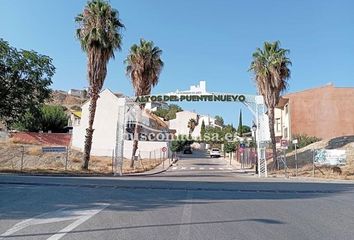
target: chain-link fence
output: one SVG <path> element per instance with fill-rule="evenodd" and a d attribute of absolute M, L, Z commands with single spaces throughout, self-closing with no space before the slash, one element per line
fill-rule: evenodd
<path fill-rule="evenodd" d="M 318 149 L 301 149 L 297 151 L 293 151 L 289 153 L 285 150 L 278 150 L 277 157 L 277 163 L 275 167 L 272 163 L 268 167 L 275 173 L 284 175 L 285 177 L 296 176 L 319 177 L 340 177 L 347 178 L 354 177 L 354 149 L 349 148 L 347 149 L 331 149 L 322 148 Z"/>
<path fill-rule="evenodd" d="M 253 167 L 256 163 L 257 159 L 256 150 L 253 148 L 242 148 L 244 149 L 239 149 L 238 154 L 238 159 L 241 166 L 241 169 L 245 168 L 249 168 Z"/>
<path fill-rule="evenodd" d="M 65 147 L 45 147 L 37 145 L 10 144 L 0 144 L 0 171 L 15 172 L 23 171 L 24 172 L 59 172 L 57 173 L 66 172 L 71 173 L 82 172 L 81 168 L 83 161 L 83 153 L 79 151 Z M 130 168 L 131 159 L 124 159 L 121 169 L 123 174 L 127 173 L 142 172 L 152 169 L 164 163 L 164 160 L 168 159 L 168 152 L 163 152 L 160 148 L 152 151 L 138 151 L 138 155 L 134 160 L 135 163 L 133 168 Z M 114 171 L 114 149 L 101 149 L 102 154 L 107 156 L 91 156 L 89 164 L 89 170 L 94 173 L 107 174 L 112 174 Z"/>
<path fill-rule="evenodd" d="M 36 170 L 43 170 L 45 169 L 54 171 L 55 170 L 61 171 L 70 169 L 75 168 L 75 161 L 68 161 L 68 152 L 65 146 L 63 152 L 43 152 L 42 148 L 41 146 L 23 145 L 8 144 L 0 145 L 0 169 L 3 170 L 13 171 Z"/>
<path fill-rule="evenodd" d="M 167 168 L 171 162 L 166 163 L 166 160 L 169 159 L 170 155 L 168 151 L 164 151 L 160 148 L 161 149 L 150 150 L 152 151 L 137 150 L 136 154 L 133 158 L 134 164 L 133 162 L 134 167 L 133 168 L 129 167 L 131 166 L 131 159 L 128 159 L 124 158 L 123 160 L 123 164 L 119 162 L 113 162 L 113 164 L 117 166 L 116 169 L 115 173 L 117 174 L 121 174 L 136 172 L 141 172 L 151 170 L 159 166 L 162 170 L 163 169 Z M 116 159 L 118 158 L 113 158 Z"/>

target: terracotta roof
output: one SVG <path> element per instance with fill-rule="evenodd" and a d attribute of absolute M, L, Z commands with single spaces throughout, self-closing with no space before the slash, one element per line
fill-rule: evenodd
<path fill-rule="evenodd" d="M 56 146 L 69 146 L 70 144 L 71 138 L 71 134 L 63 133 L 45 133 L 25 132 L 20 132 L 16 133 L 12 133 L 11 136 L 12 141 L 19 143 L 26 144 L 35 144 L 39 145 Z"/>
<path fill-rule="evenodd" d="M 153 113 L 147 110 L 145 110 L 145 111 L 151 119 L 156 121 L 159 126 L 163 128 L 168 128 L 168 125 L 165 123 L 167 122 L 165 122 L 156 115 Z"/>
<path fill-rule="evenodd" d="M 284 97 L 280 97 L 279 102 L 276 107 L 280 109 L 284 109 L 283 108 L 289 101 L 289 99 Z"/>

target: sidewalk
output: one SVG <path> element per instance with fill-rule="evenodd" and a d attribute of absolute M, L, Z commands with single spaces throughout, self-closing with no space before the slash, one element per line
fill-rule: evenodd
<path fill-rule="evenodd" d="M 241 163 L 238 162 L 234 159 L 232 159 L 231 162 L 231 167 L 233 168 L 235 172 L 242 173 L 255 173 L 255 172 L 254 168 L 244 168 L 242 169 Z M 229 166 L 230 164 L 230 158 L 228 157 L 221 157 L 222 159 L 226 161 Z"/>
<path fill-rule="evenodd" d="M 172 166 L 173 162 L 172 163 L 171 159 L 166 159 L 159 165 L 154 168 L 154 169 L 144 172 L 137 173 L 123 174 L 122 177 L 127 176 L 146 176 L 158 174 L 166 171 Z"/>

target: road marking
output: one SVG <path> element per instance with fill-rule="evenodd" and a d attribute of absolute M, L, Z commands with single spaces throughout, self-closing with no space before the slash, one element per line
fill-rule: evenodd
<path fill-rule="evenodd" d="M 190 170 L 194 170 L 196 168 L 194 167 L 190 167 Z"/>
<path fill-rule="evenodd" d="M 209 170 L 214 170 L 214 168 L 210 167 L 209 166 Z"/>
<path fill-rule="evenodd" d="M 187 168 L 185 167 L 181 167 L 181 170 L 185 170 Z"/>
<path fill-rule="evenodd" d="M 178 168 L 176 167 L 172 167 L 172 170 L 176 170 Z"/>
<path fill-rule="evenodd" d="M 230 167 L 228 168 L 226 169 L 228 170 L 232 170 L 232 168 Z"/>
<path fill-rule="evenodd" d="M 206 169 L 203 167 L 198 168 L 201 170 L 202 170 Z"/>
<path fill-rule="evenodd" d="M 70 210 L 65 208 L 58 209 L 58 210 L 41 214 L 29 219 L 27 219 L 16 224 L 11 228 L 4 233 L 0 235 L 0 240 L 10 236 L 15 233 L 27 227 L 37 225 L 66 221 L 71 220 L 77 220 L 72 223 L 47 239 L 48 240 L 58 240 L 74 229 L 78 226 L 86 221 L 110 205 L 108 204 L 99 204 L 92 208 L 84 210 L 80 210 L 74 209 Z"/>
<path fill-rule="evenodd" d="M 219 170 L 224 170 L 224 168 L 219 168 Z"/>

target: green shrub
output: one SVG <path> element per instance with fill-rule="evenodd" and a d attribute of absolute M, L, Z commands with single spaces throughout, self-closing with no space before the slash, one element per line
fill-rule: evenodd
<path fill-rule="evenodd" d="M 234 152 L 236 148 L 237 144 L 236 142 L 226 142 L 224 145 L 224 149 L 226 153 Z"/>
<path fill-rule="evenodd" d="M 294 135 L 293 139 L 297 139 L 298 141 L 297 148 L 302 148 L 306 146 L 316 142 L 321 141 L 321 139 L 314 136 L 309 136 L 305 134 L 301 134 L 297 135 Z M 291 150 L 292 149 L 296 148 L 293 146 L 295 145 L 291 146 Z"/>
<path fill-rule="evenodd" d="M 12 128 L 22 131 L 27 131 L 36 132 L 41 130 L 45 132 L 49 131 L 56 132 L 62 132 L 68 121 L 68 117 L 64 110 L 65 109 L 61 106 L 49 105 L 45 105 L 41 107 L 40 111 L 33 111 L 25 113 L 21 118 L 21 119 L 12 125 Z"/>
<path fill-rule="evenodd" d="M 179 152 L 183 151 L 184 147 L 193 143 L 188 137 L 189 136 L 182 135 L 178 135 L 176 139 L 172 140 L 171 143 L 170 147 L 172 152 Z"/>

